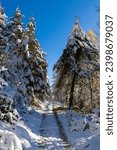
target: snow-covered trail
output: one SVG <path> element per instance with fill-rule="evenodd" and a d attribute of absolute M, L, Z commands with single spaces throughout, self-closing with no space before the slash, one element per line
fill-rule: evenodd
<path fill-rule="evenodd" d="M 58 129 L 59 133 L 59 137 L 63 140 L 64 144 L 64 146 L 66 149 L 67 150 L 71 150 L 72 149 L 70 144 L 69 143 L 68 138 L 64 129 L 64 127 L 58 116 L 58 115 L 55 111 L 54 114 L 56 121 L 57 125 L 59 128 Z"/>
<path fill-rule="evenodd" d="M 40 110 L 29 109 L 29 111 L 23 115 L 24 120 L 20 120 L 14 124 L 7 124 L 3 122 L 0 122 L 0 150 L 13 150 L 17 147 L 21 147 L 17 149 L 20 150 L 99 150 L 100 141 L 99 134 L 99 119 L 98 115 L 94 114 L 83 115 L 83 114 L 76 112 L 69 110 L 71 111 L 65 111 L 53 112 L 52 110 L 44 109 L 40 111 Z M 86 125 L 84 121 L 87 121 L 91 127 L 85 130 L 83 129 L 87 126 Z M 11 143 L 10 145 L 8 144 Z"/>
<path fill-rule="evenodd" d="M 94 114 L 83 115 L 83 114 L 71 111 L 55 112 L 46 110 L 44 114 L 43 112 L 41 119 L 40 130 L 39 148 L 42 150 L 84 150 L 82 149 L 91 150 L 99 150 L 100 141 L 99 140 L 99 119 L 98 115 Z M 84 128 L 86 127 L 86 122 L 88 122 L 90 127 L 89 129 L 87 128 L 84 132 Z"/>
<path fill-rule="evenodd" d="M 72 149 L 68 141 L 68 139 L 61 121 L 60 120 L 57 113 L 56 112 L 52 113 L 54 112 L 49 113 L 47 112 L 45 113 L 43 113 L 40 127 L 40 133 L 39 146 L 40 150 L 72 150 Z"/>

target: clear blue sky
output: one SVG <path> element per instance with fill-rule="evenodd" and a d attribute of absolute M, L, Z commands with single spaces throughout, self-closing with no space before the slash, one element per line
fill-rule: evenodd
<path fill-rule="evenodd" d="M 67 42 L 67 39 L 72 30 L 73 25 L 75 16 L 79 17 L 81 27 L 86 31 L 90 29 L 96 30 L 97 27 L 96 24 L 99 20 L 99 15 L 96 11 L 96 6 L 99 6 L 99 0 L 1 0 L 1 2 L 5 10 L 7 16 L 13 16 L 16 7 L 19 7 L 25 17 L 24 16 L 23 22 L 26 23 L 29 21 L 29 16 L 34 16 L 34 17 L 36 21 L 36 35 L 43 49 L 43 51 L 47 53 L 48 69 L 48 74 L 50 79 L 51 79 L 53 74 L 52 70 L 53 66 L 61 55 L 65 46 Z"/>

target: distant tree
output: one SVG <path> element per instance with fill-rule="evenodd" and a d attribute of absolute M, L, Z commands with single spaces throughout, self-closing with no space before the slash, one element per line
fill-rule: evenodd
<path fill-rule="evenodd" d="M 96 44 L 96 35 L 92 29 L 90 29 L 87 33 L 88 36 L 93 43 Z"/>
<path fill-rule="evenodd" d="M 97 47 L 96 46 L 87 35 L 81 28 L 77 19 L 76 18 L 72 33 L 68 39 L 67 45 L 63 52 L 62 56 L 60 58 L 54 66 L 55 76 L 55 81 L 54 86 L 57 92 L 61 94 L 59 95 L 67 95 L 67 99 L 69 104 L 69 108 L 70 108 L 74 105 L 75 101 L 74 101 L 76 94 L 75 96 L 75 91 L 78 90 L 78 92 L 82 91 L 84 91 L 80 93 L 79 92 L 80 96 L 84 93 L 86 95 L 85 91 L 82 89 L 85 87 L 83 81 L 83 79 L 85 83 L 88 83 L 88 81 L 92 73 L 92 72 L 99 71 L 99 64 L 98 59 L 99 59 Z M 89 92 L 89 88 L 88 86 L 88 90 Z M 80 98 L 78 101 L 80 102 Z M 78 87 L 78 88 L 75 87 L 79 86 Z M 80 85 L 81 82 L 81 87 Z M 77 99 L 79 98 L 78 96 Z"/>

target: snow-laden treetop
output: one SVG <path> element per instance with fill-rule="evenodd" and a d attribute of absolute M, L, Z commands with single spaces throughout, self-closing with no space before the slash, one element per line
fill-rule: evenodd
<path fill-rule="evenodd" d="M 6 20 L 6 16 L 4 12 L 4 9 L 0 3 L 0 24 L 4 24 L 5 20 Z"/>
<path fill-rule="evenodd" d="M 75 45 L 76 46 L 80 48 L 80 47 L 84 48 L 88 50 L 88 48 L 91 52 L 93 50 L 94 51 L 98 49 L 95 43 L 91 41 L 91 39 L 90 38 L 80 26 L 79 20 L 76 18 L 74 24 L 72 31 L 69 37 L 68 38 L 68 42 L 66 47 L 68 48 L 70 45 L 71 47 Z"/>

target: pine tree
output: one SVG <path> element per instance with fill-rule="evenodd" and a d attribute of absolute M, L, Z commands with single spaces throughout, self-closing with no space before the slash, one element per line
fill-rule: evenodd
<path fill-rule="evenodd" d="M 6 53 L 7 47 L 7 40 L 8 42 L 7 33 L 7 18 L 3 8 L 1 4 L 0 5 L 0 66 L 3 67 L 1 66 L 6 65 L 7 60 L 8 56 L 7 58 L 7 51 Z"/>
<path fill-rule="evenodd" d="M 99 64 L 98 59 L 99 59 L 97 47 L 96 46 L 90 39 L 87 35 L 82 29 L 79 25 L 79 22 L 76 18 L 72 33 L 68 39 L 68 42 L 66 47 L 64 50 L 62 55 L 55 65 L 54 67 L 55 75 L 56 80 L 55 81 L 54 86 L 57 92 L 64 97 L 66 94 L 69 105 L 69 109 L 70 108 L 74 105 L 75 101 L 75 95 L 76 97 L 80 103 L 79 102 L 79 107 L 83 108 L 83 101 L 79 100 L 81 99 L 80 96 L 83 94 L 87 95 L 85 94 L 87 93 L 83 93 L 84 91 L 82 87 L 86 87 L 85 86 L 83 82 L 84 79 L 85 83 L 89 83 L 89 79 L 93 72 L 99 71 Z M 78 98 L 75 93 L 76 91 L 81 92 Z M 88 89 L 89 92 L 89 87 L 87 87 Z"/>
<path fill-rule="evenodd" d="M 31 87 L 29 88 L 33 89 L 34 94 L 38 100 L 39 99 L 42 100 L 46 98 L 49 93 L 49 85 L 47 77 L 47 61 L 45 59 L 46 54 L 42 51 L 42 47 L 40 45 L 38 41 L 35 37 L 35 26 L 36 28 L 35 22 L 33 16 L 30 20 L 30 21 L 27 26 L 24 40 L 23 42 L 25 47 L 27 59 L 28 60 L 28 64 L 31 70 L 31 73 L 29 78 L 30 81 L 28 87 Z"/>
<path fill-rule="evenodd" d="M 16 94 L 14 98 L 16 101 L 15 105 L 23 103 L 30 103 L 27 101 L 30 101 L 30 94 L 28 97 L 26 85 L 28 82 L 28 81 L 25 77 L 24 65 L 25 66 L 27 66 L 27 63 L 25 59 L 25 49 L 23 49 L 22 44 L 22 42 L 24 34 L 24 30 L 22 26 L 23 25 L 22 20 L 23 16 L 18 7 L 15 12 L 13 17 L 12 17 L 8 23 L 8 30 L 9 34 L 8 38 L 9 48 L 9 55 L 10 61 L 9 65 L 10 75 L 10 81 L 9 79 L 10 85 L 11 85 L 17 90 Z"/>
<path fill-rule="evenodd" d="M 9 48 L 8 38 L 9 32 L 8 34 L 7 18 L 3 8 L 1 4 L 0 5 L 0 120 L 5 120 L 9 122 L 11 122 L 11 120 L 13 115 L 13 111 L 12 107 L 13 101 L 12 94 L 11 96 L 9 92 L 8 92 L 10 87 L 8 82 L 6 82 L 10 80 L 10 76 L 8 66 L 9 68 L 9 63 L 8 46 Z"/>
<path fill-rule="evenodd" d="M 20 111 L 21 107 L 26 110 L 27 105 L 29 105 L 36 100 L 37 100 L 37 106 L 38 104 L 38 100 L 44 100 L 48 97 L 50 93 L 50 89 L 48 80 L 47 75 L 47 62 L 45 58 L 46 54 L 43 52 L 42 48 L 39 43 L 35 36 L 35 27 L 36 29 L 34 18 L 31 18 L 30 21 L 27 26 L 24 30 L 22 20 L 23 16 L 19 8 L 17 8 L 15 12 L 13 17 L 12 17 L 7 20 L 4 10 L 0 4 L 0 116 L 1 118 L 2 109 L 4 112 L 6 109 L 11 112 L 11 105 L 18 109 Z M 6 103 L 6 107 L 3 109 L 3 107 Z"/>
<path fill-rule="evenodd" d="M 0 5 L 0 25 L 4 26 L 3 25 L 5 26 L 6 24 L 6 15 L 3 8 L 1 4 Z"/>
<path fill-rule="evenodd" d="M 23 15 L 22 15 L 20 10 L 17 8 L 14 14 L 14 18 L 13 16 L 8 23 L 8 40 L 9 46 L 8 50 L 10 59 L 9 68 L 11 74 L 10 85 L 14 86 L 17 90 L 16 99 L 20 99 L 15 103 L 26 103 L 30 104 L 31 101 L 37 97 L 37 99 L 44 99 L 49 93 L 49 86 L 47 78 L 47 63 L 44 57 L 45 57 L 45 53 L 43 52 L 41 47 L 38 41 L 35 37 L 35 23 L 34 18 L 31 18 L 30 22 L 28 24 L 26 29 L 25 30 L 22 28 L 23 22 L 22 24 L 22 19 Z"/>

